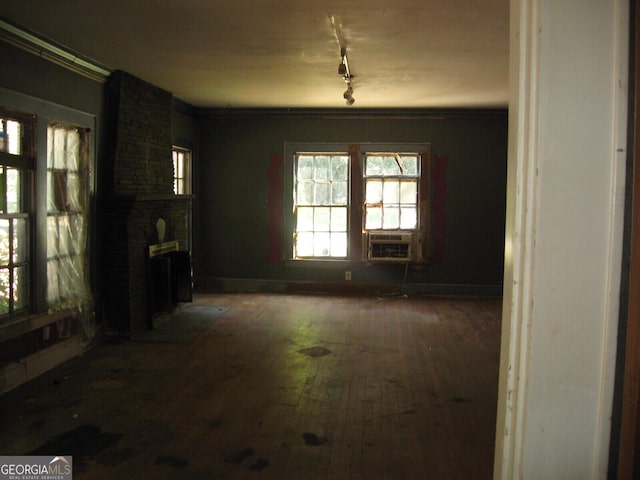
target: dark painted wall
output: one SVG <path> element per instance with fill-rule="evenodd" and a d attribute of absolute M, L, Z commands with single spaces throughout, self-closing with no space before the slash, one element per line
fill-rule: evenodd
<path fill-rule="evenodd" d="M 179 100 L 174 98 L 172 104 L 171 132 L 172 142 L 175 146 L 191 149 L 193 151 L 197 151 L 198 147 L 198 131 L 197 110 L 193 107 Z"/>
<path fill-rule="evenodd" d="M 323 142 L 338 143 L 377 142 L 412 143 L 427 142 L 431 144 L 432 172 L 435 190 L 439 191 L 442 208 L 439 224 L 445 231 L 432 232 L 433 240 L 439 234 L 442 240 L 435 260 L 421 269 L 408 269 L 407 283 L 437 285 L 501 285 L 503 276 L 507 141 L 507 112 L 434 112 L 412 113 L 385 112 L 358 114 L 355 110 L 337 114 L 289 112 L 209 112 L 202 115 L 200 124 L 201 140 L 199 174 L 196 182 L 200 185 L 198 222 L 202 247 L 194 272 L 201 285 L 216 286 L 216 277 L 254 279 L 320 281 L 343 281 L 345 268 L 344 264 L 331 268 L 291 266 L 289 262 L 270 263 L 268 231 L 270 213 L 268 204 L 269 186 L 267 175 L 272 157 L 283 154 L 285 142 Z M 358 262 L 349 266 L 355 282 L 399 282 L 404 276 L 404 267 L 364 265 Z"/>

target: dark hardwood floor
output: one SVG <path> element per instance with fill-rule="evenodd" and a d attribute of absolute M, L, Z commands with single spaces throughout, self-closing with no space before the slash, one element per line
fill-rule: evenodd
<path fill-rule="evenodd" d="M 374 297 L 266 294 L 202 294 L 155 330 L 131 341 L 106 343 L 0 398 L 0 454 L 74 455 L 74 478 L 103 479 L 161 478 L 166 479 L 491 479 L 492 472 L 498 375 L 501 299 L 466 298 L 379 299 Z"/>

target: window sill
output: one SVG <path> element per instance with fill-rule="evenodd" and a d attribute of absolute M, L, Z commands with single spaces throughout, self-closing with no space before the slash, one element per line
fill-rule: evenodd
<path fill-rule="evenodd" d="M 6 323 L 0 324 L 0 343 L 39 329 L 63 319 L 74 316 L 76 312 L 70 309 L 65 309 L 51 313 L 26 314 L 17 316 L 11 319 L 7 319 Z"/>

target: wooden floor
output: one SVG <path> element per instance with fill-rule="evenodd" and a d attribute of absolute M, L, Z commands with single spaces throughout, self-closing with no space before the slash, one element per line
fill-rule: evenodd
<path fill-rule="evenodd" d="M 498 375 L 501 300 L 456 298 L 380 299 L 373 297 L 333 297 L 324 295 L 218 294 L 199 295 L 174 318 L 134 341 L 107 343 L 0 398 L 0 454 L 73 455 L 75 479 L 160 479 L 490 479 L 492 472 Z"/>

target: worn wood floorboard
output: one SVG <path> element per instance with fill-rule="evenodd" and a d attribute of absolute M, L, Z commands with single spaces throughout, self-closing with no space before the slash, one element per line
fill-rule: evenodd
<path fill-rule="evenodd" d="M 127 342 L 107 343 L 0 398 L 0 455 L 29 454 L 74 455 L 74 479 L 146 478 L 181 479 L 491 479 L 492 470 L 498 374 L 501 299 L 433 298 L 382 300 L 373 297 L 261 294 L 198 294 L 192 307 L 225 307 L 180 341 L 150 336 Z M 208 309 L 198 310 L 206 321 Z"/>

